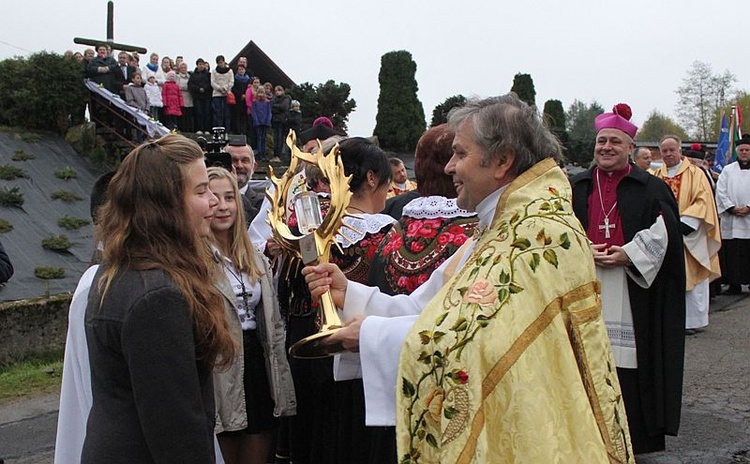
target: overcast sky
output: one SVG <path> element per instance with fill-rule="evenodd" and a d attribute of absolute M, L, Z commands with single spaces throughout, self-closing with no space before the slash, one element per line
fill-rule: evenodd
<path fill-rule="evenodd" d="M 211 62 L 218 53 L 230 59 L 252 39 L 296 82 L 322 83 L 330 79 L 350 84 L 357 106 L 349 121 L 350 135 L 370 135 L 375 127 L 380 56 L 392 50 L 409 50 L 417 64 L 418 95 L 429 123 L 433 108 L 451 95 L 488 96 L 508 92 L 516 72 L 531 73 L 537 93 L 536 101 L 540 108 L 547 99 L 560 99 L 566 110 L 576 98 L 587 103 L 596 100 L 607 110 L 620 101 L 631 104 L 634 122 L 639 126 L 653 109 L 673 116 L 676 102 L 676 92 L 693 60 L 708 62 L 717 73 L 729 69 L 738 79 L 737 88 L 750 91 L 750 61 L 747 57 L 747 27 L 743 23 L 748 3 L 740 0 L 709 2 L 705 0 L 633 0 L 625 3 L 607 0 L 535 1 L 468 0 L 461 2 L 440 0 L 320 1 L 234 1 L 214 2 L 203 0 L 116 0 L 114 41 L 137 45 L 164 56 L 183 55 L 192 65 L 199 56 Z M 0 29 L 0 59 L 44 50 L 61 53 L 68 49 L 83 51 L 84 47 L 73 44 L 73 37 L 106 38 L 106 0 L 3 0 L 3 25 Z"/>

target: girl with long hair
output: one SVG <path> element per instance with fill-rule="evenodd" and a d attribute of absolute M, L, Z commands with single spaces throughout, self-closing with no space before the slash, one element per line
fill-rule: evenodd
<path fill-rule="evenodd" d="M 226 464 L 265 464 L 271 442 L 271 433 L 278 425 L 277 417 L 294 415 L 296 411 L 294 387 L 285 351 L 285 330 L 272 280 L 273 275 L 268 260 L 254 248 L 245 229 L 244 211 L 241 205 L 240 194 L 235 177 L 224 168 L 210 167 L 208 171 L 210 189 L 219 200 L 211 225 L 215 257 L 226 278 L 223 284 L 231 287 L 222 291 L 227 297 L 227 318 L 233 335 L 241 348 L 228 370 L 214 372 L 214 381 L 217 413 L 216 432 Z"/>
<path fill-rule="evenodd" d="M 209 235 L 217 200 L 211 191 L 201 149 L 195 142 L 178 135 L 168 135 L 155 141 L 140 145 L 125 158 L 108 187 L 107 201 L 99 211 L 98 235 L 103 243 L 102 263 L 94 279 L 86 310 L 86 337 L 90 359 L 93 402 L 88 420 L 81 463 L 179 462 L 184 463 L 214 463 L 214 406 L 211 374 L 215 366 L 227 365 L 235 356 L 236 348 L 226 321 L 222 296 L 214 285 L 216 277 L 209 254 L 200 237 Z"/>

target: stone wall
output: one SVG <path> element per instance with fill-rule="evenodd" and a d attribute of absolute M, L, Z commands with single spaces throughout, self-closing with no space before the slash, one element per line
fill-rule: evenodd
<path fill-rule="evenodd" d="M 21 360 L 30 356 L 47 353 L 53 351 L 63 352 L 67 330 L 68 312 L 72 294 L 67 293 L 46 298 L 8 302 L 0 304 L 0 364 Z"/>

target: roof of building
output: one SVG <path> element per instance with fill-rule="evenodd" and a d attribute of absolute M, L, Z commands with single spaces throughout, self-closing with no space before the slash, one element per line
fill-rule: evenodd
<path fill-rule="evenodd" d="M 240 50 L 234 58 L 228 63 L 232 69 L 236 69 L 240 57 L 246 57 L 248 62 L 248 66 L 254 76 L 260 77 L 261 82 L 270 82 L 274 85 L 280 85 L 287 89 L 293 87 L 295 83 L 255 42 L 251 40 L 244 48 Z"/>

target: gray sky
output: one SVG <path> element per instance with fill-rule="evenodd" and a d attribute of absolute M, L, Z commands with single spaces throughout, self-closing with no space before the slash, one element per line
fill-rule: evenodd
<path fill-rule="evenodd" d="M 357 108 L 349 120 L 350 135 L 370 135 L 374 129 L 379 89 L 378 76 L 381 55 L 394 50 L 409 50 L 417 64 L 418 95 L 429 123 L 433 108 L 451 95 L 488 96 L 507 92 L 517 71 L 532 74 L 540 109 L 547 99 L 560 99 L 567 110 L 574 99 L 598 102 L 607 110 L 620 101 L 631 104 L 634 122 L 640 126 L 653 108 L 673 117 L 677 90 L 693 60 L 708 62 L 716 73 L 728 69 L 738 77 L 737 89 L 749 89 L 750 61 L 745 58 L 748 33 L 742 21 L 748 3 L 738 0 L 715 2 L 692 0 L 638 0 L 615 2 L 609 0 L 533 1 L 470 0 L 461 2 L 440 0 L 320 1 L 288 0 L 284 2 L 180 0 L 120 0 L 115 2 L 115 41 L 147 47 L 163 56 L 183 55 L 192 65 L 199 56 L 211 62 L 218 53 L 231 58 L 252 38 L 295 82 L 323 83 L 329 79 L 350 84 Z M 72 42 L 73 37 L 106 38 L 106 0 L 3 0 L 3 26 L 0 30 L 0 59 L 44 50 L 62 53 L 67 49 L 84 50 Z"/>

